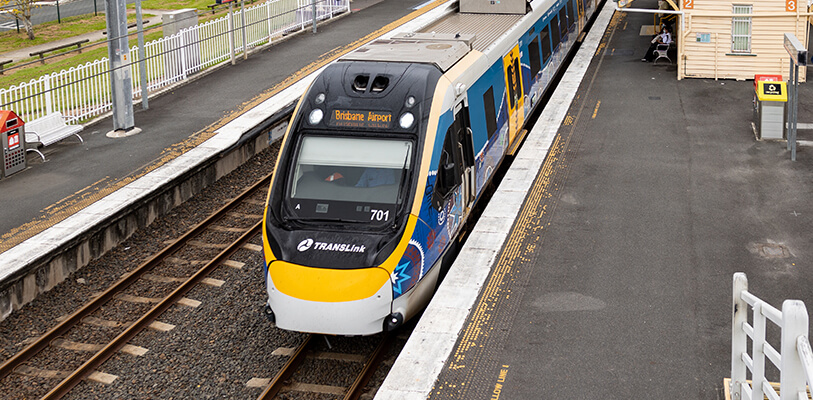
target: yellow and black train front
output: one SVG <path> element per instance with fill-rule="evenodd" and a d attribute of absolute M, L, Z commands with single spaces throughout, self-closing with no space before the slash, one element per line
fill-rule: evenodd
<path fill-rule="evenodd" d="M 420 245 L 412 239 L 419 219 L 412 213 L 423 201 L 425 189 L 415 190 L 421 177 L 426 181 L 426 174 L 420 174 L 422 151 L 432 95 L 441 72 L 430 64 L 342 61 L 327 67 L 300 100 L 282 145 L 264 219 L 264 246 L 266 262 L 267 312 L 280 329 L 346 335 L 368 335 L 395 328 L 417 311 L 410 310 L 413 296 L 424 298 L 435 288 L 417 289 L 426 269 Z"/>

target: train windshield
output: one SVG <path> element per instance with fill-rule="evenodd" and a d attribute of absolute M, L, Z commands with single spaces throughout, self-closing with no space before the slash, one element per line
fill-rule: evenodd
<path fill-rule="evenodd" d="M 397 208 L 404 200 L 406 193 L 404 188 L 411 165 L 413 143 L 411 140 L 379 138 L 308 136 L 302 138 L 293 167 L 293 175 L 290 181 L 288 198 L 291 211 L 295 219 L 363 223 L 382 225 L 394 222 Z"/>

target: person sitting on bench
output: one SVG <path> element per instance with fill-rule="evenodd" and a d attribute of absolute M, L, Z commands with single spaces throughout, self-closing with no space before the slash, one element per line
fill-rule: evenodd
<path fill-rule="evenodd" d="M 641 60 L 643 62 L 652 62 L 655 58 L 655 51 L 659 45 L 663 44 L 668 46 L 672 42 L 672 38 L 669 26 L 664 26 L 662 29 L 660 34 L 654 37 L 652 41 L 650 46 L 645 55 Z"/>

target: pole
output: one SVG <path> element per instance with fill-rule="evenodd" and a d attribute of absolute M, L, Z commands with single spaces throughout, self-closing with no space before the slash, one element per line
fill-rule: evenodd
<path fill-rule="evenodd" d="M 793 96 L 793 59 L 791 58 L 790 62 L 790 66 L 788 69 L 788 102 Z M 788 152 L 791 148 L 791 141 L 793 138 L 792 134 L 790 130 L 790 125 L 791 111 L 790 104 L 788 104 L 787 107 L 788 124 L 787 126 L 788 144 L 787 142 Z"/>
<path fill-rule="evenodd" d="M 127 31 L 126 8 L 125 0 L 106 0 L 106 19 L 108 38 L 109 73 L 113 114 L 113 131 L 130 131 L 134 126 L 134 121 L 132 95 L 132 80 Z"/>
<path fill-rule="evenodd" d="M 241 32 L 242 38 L 243 56 L 244 60 L 247 60 L 247 47 L 246 26 L 245 11 L 244 4 L 244 0 L 241 0 Z"/>
<path fill-rule="evenodd" d="M 229 38 L 229 48 L 231 64 L 236 66 L 235 53 L 234 21 L 233 14 L 233 2 L 229 2 L 228 22 Z"/>
<path fill-rule="evenodd" d="M 799 66 L 794 63 L 794 76 L 792 96 L 793 100 L 791 107 L 793 111 L 793 116 L 791 121 L 793 133 L 793 146 L 791 156 L 791 161 L 796 161 L 797 139 L 797 127 L 798 97 L 798 84 Z"/>
<path fill-rule="evenodd" d="M 98 14 L 97 4 L 97 0 L 94 0 L 94 16 L 97 16 Z"/>
<path fill-rule="evenodd" d="M 56 7 L 58 22 L 58 23 L 62 24 L 61 23 L 60 13 L 59 0 L 56 0 Z"/>
<path fill-rule="evenodd" d="M 312 0 L 312 33 L 315 34 L 317 33 L 317 28 L 316 7 L 316 0 Z"/>
<path fill-rule="evenodd" d="M 141 0 L 135 0 L 136 13 L 137 23 L 138 43 L 139 48 L 138 52 L 139 58 L 139 70 L 141 91 L 142 101 L 141 105 L 143 110 L 149 109 L 148 92 L 148 80 L 146 66 L 146 55 L 143 30 L 143 24 Z"/>

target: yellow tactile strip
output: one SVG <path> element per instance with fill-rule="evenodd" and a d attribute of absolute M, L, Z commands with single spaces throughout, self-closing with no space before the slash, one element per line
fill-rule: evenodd
<path fill-rule="evenodd" d="M 184 141 L 164 149 L 158 159 L 127 177 L 119 179 L 105 178 L 69 196 L 42 210 L 43 215 L 0 236 L 0 254 L 56 224 L 77 212 L 174 159 L 201 144 L 215 135 L 216 131 L 233 120 L 292 85 L 302 78 L 375 38 L 384 34 L 430 11 L 447 2 L 447 0 L 436 0 L 436 1 L 397 20 L 349 44 L 332 50 L 271 88 L 250 100 L 245 102 L 217 121 L 192 135 Z"/>

